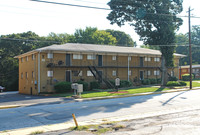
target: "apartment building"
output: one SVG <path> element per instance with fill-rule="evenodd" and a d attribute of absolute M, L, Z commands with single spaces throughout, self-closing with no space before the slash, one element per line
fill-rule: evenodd
<path fill-rule="evenodd" d="M 142 48 L 126 47 L 104 45 L 76 44 L 69 43 L 61 45 L 53 45 L 37 49 L 20 55 L 15 57 L 19 59 L 19 91 L 20 93 L 37 95 L 42 92 L 54 92 L 54 84 L 61 81 L 75 82 L 80 80 L 88 82 L 92 81 L 97 80 L 102 83 L 109 85 L 107 80 L 113 80 L 118 77 L 122 80 L 128 80 L 133 82 L 135 80 L 142 80 L 146 78 L 161 78 L 161 55 L 160 51 Z M 172 70 L 169 70 L 169 73 L 176 77 L 180 76 L 178 71 L 179 67 L 179 59 L 185 56 L 180 54 L 174 54 L 174 58 L 175 66 Z"/>

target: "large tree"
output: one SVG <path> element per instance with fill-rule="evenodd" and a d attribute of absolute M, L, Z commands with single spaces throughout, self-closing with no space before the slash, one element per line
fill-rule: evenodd
<path fill-rule="evenodd" d="M 162 54 L 162 85 L 165 85 L 167 81 L 167 71 L 166 67 L 172 67 L 173 65 L 173 55 L 175 47 L 174 46 L 170 46 L 168 45 L 173 45 L 175 42 L 175 30 L 177 30 L 182 23 L 182 19 L 178 18 L 176 15 L 180 13 L 182 10 L 182 0 L 125 0 L 111 0 L 108 4 L 112 10 L 109 14 L 107 18 L 111 21 L 111 24 L 115 24 L 115 23 L 120 26 L 124 25 L 127 21 L 132 26 L 134 26 L 135 30 L 140 36 L 141 40 L 147 45 L 159 45 L 160 50 Z"/>

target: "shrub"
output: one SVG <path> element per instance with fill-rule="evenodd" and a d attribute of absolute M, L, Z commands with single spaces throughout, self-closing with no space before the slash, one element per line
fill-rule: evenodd
<path fill-rule="evenodd" d="M 90 83 L 90 89 L 99 89 L 100 87 L 100 86 L 99 82 L 95 81 L 91 82 Z"/>
<path fill-rule="evenodd" d="M 178 78 L 174 76 L 170 76 L 172 77 L 169 77 L 169 81 L 177 81 L 178 79 Z"/>
<path fill-rule="evenodd" d="M 71 83 L 69 82 L 58 82 L 58 83 L 54 85 L 54 86 L 56 93 L 61 93 L 70 92 L 71 90 Z"/>
<path fill-rule="evenodd" d="M 186 86 L 188 84 L 186 82 L 182 81 L 179 82 L 181 86 Z"/>
<path fill-rule="evenodd" d="M 157 82 L 157 80 L 153 78 L 152 79 L 148 79 L 150 80 L 150 84 L 156 84 Z"/>
<path fill-rule="evenodd" d="M 114 86 L 115 86 L 115 80 L 109 80 L 110 83 Z"/>
<path fill-rule="evenodd" d="M 186 83 L 182 81 L 178 82 L 179 81 L 169 81 L 167 84 L 167 86 L 186 86 Z"/>
<path fill-rule="evenodd" d="M 185 81 L 189 81 L 190 79 L 190 74 L 185 74 L 183 75 L 182 76 L 182 80 Z M 192 79 L 194 79 L 194 75 L 192 73 Z"/>
<path fill-rule="evenodd" d="M 144 79 L 143 81 L 142 79 L 142 84 L 145 85 L 150 85 L 151 84 L 150 79 Z"/>
<path fill-rule="evenodd" d="M 157 79 L 156 80 L 156 84 L 160 84 L 161 83 L 161 79 L 159 78 Z"/>
<path fill-rule="evenodd" d="M 88 90 L 88 83 L 83 81 L 79 81 L 76 83 L 81 84 L 83 84 L 83 90 L 86 91 Z"/>
<path fill-rule="evenodd" d="M 130 81 L 126 80 L 121 80 L 120 83 L 120 88 L 126 87 L 130 87 L 132 84 Z"/>

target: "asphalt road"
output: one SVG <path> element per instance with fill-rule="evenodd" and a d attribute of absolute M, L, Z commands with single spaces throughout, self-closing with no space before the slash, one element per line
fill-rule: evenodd
<path fill-rule="evenodd" d="M 152 116 L 186 111 L 191 110 L 200 109 L 200 100 L 199 96 L 200 94 L 200 90 L 194 90 L 192 91 L 177 92 L 171 93 L 159 94 L 140 96 L 123 98 L 88 101 L 80 102 L 75 102 L 59 104 L 53 104 L 41 105 L 25 107 L 6 109 L 0 110 L 0 131 L 17 129 L 21 128 L 30 127 L 35 127 L 44 125 L 57 124 L 65 122 L 72 122 L 71 114 L 74 113 L 76 114 L 78 122 L 85 121 L 89 121 L 87 120 L 94 121 L 99 119 L 120 118 L 125 117 L 128 119 L 133 119 Z"/>
<path fill-rule="evenodd" d="M 55 97 L 38 96 L 31 95 L 19 94 L 18 95 L 18 91 L 13 91 L 15 92 L 6 92 L 0 93 L 0 106 L 14 105 L 31 106 L 41 105 L 54 104 L 66 103 L 74 100 L 69 98 Z"/>

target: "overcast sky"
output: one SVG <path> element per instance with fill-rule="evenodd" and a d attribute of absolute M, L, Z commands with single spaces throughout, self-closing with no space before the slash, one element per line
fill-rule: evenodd
<path fill-rule="evenodd" d="M 113 29 L 123 31 L 130 35 L 138 44 L 142 44 L 142 42 L 139 42 L 139 37 L 134 31 L 133 27 L 130 27 L 128 24 L 120 28 L 116 25 L 110 25 L 110 22 L 106 18 L 110 11 L 93 9 L 66 6 L 34 2 L 29 0 L 0 0 L 0 15 L 1 19 L 0 24 L 0 35 L 10 34 L 15 33 L 20 33 L 30 31 L 32 31 L 41 36 L 47 36 L 51 32 L 59 33 L 63 33 L 74 34 L 75 29 L 82 28 L 84 29 L 87 26 L 96 27 L 101 30 L 109 29 Z M 110 0 L 47 0 L 50 1 L 71 4 L 75 4 L 91 6 L 106 8 L 110 8 L 106 5 Z M 195 16 L 200 16 L 200 10 L 199 6 L 200 2 L 199 0 L 183 0 L 184 10 L 181 15 L 188 15 L 187 11 L 189 6 L 194 9 L 191 13 Z M 188 30 L 188 19 L 183 17 L 184 21 L 184 25 L 180 27 L 179 33 L 186 33 Z M 192 25 L 200 25 L 200 19 L 192 19 Z"/>

